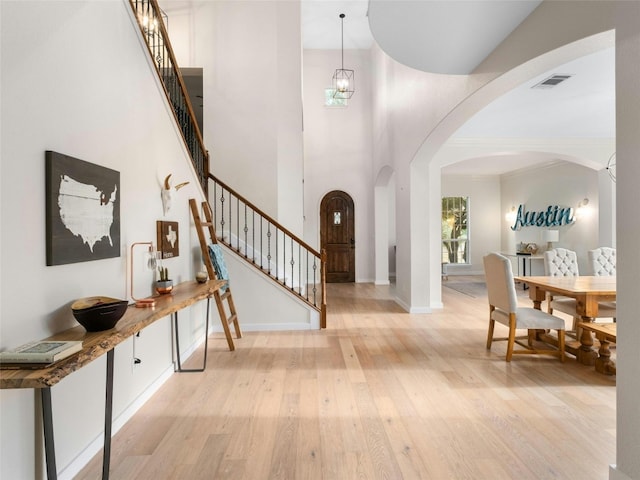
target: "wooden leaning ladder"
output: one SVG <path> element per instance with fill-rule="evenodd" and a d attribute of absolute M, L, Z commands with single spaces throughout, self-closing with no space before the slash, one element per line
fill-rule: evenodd
<path fill-rule="evenodd" d="M 208 227 L 210 242 L 214 244 L 218 244 L 213 223 L 211 210 L 208 202 L 202 202 L 201 207 L 206 221 L 204 223 L 201 219 L 197 203 L 195 199 L 189 199 L 190 207 L 196 228 L 201 248 L 202 258 L 207 270 L 208 275 L 210 279 L 216 279 L 218 278 L 211 259 L 207 241 L 204 231 L 204 227 Z M 218 289 L 214 293 L 214 297 L 230 351 L 235 349 L 233 338 L 230 329 L 230 324 L 233 323 L 237 339 L 242 337 L 233 298 L 228 284 L 226 290 L 223 294 Z M 226 299 L 228 306 L 229 314 L 228 317 L 223 303 Z"/>

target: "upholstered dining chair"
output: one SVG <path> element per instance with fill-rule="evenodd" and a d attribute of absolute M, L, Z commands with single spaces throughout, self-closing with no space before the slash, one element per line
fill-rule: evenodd
<path fill-rule="evenodd" d="M 616 276 L 616 249 L 609 247 L 600 247 L 595 249 L 587 251 L 590 270 L 591 270 L 590 274 L 594 276 Z"/>
<path fill-rule="evenodd" d="M 577 255 L 575 251 L 562 248 L 556 248 L 544 252 L 544 263 L 545 275 L 558 277 L 565 276 L 579 276 L 579 270 L 578 266 Z M 567 314 L 573 316 L 573 327 L 570 335 L 579 338 L 580 334 L 577 324 L 582 321 L 581 317 L 577 316 L 576 309 L 576 299 L 567 297 L 549 295 L 547 299 L 548 305 L 547 312 L 553 315 L 554 309 Z M 615 308 L 603 304 L 599 304 L 599 317 L 606 318 L 612 318 L 616 316 Z"/>
<path fill-rule="evenodd" d="M 563 276 L 579 276 L 579 271 L 576 252 L 562 248 L 556 248 L 544 252 L 544 268 L 546 276 L 560 277 Z M 576 299 L 549 295 L 547 299 L 547 313 L 553 314 L 554 309 L 572 316 L 574 320 L 574 330 L 577 323 L 582 320 L 576 316 Z"/>
<path fill-rule="evenodd" d="M 616 249 L 609 247 L 601 247 L 587 251 L 590 270 L 590 274 L 594 276 L 616 276 Z M 612 316 L 615 323 L 616 311 L 617 306 L 615 301 L 609 302 L 599 302 L 599 311 L 601 310 L 607 314 L 607 317 Z"/>
<path fill-rule="evenodd" d="M 506 361 L 510 362 L 513 354 L 546 354 L 558 356 L 563 363 L 565 359 L 565 323 L 563 319 L 531 307 L 519 307 L 510 259 L 497 253 L 490 253 L 483 258 L 490 311 L 489 326 L 486 348 L 491 349 L 492 341 L 507 340 L 507 348 Z M 558 349 L 537 349 L 533 347 L 533 341 L 536 329 L 557 330 L 558 334 Z M 509 329 L 508 338 L 494 338 L 495 321 L 507 326 Z M 515 337 L 517 329 L 528 329 L 528 336 Z M 516 343 L 525 348 L 519 349 L 514 348 Z M 526 345 L 520 340 L 527 339 Z"/>

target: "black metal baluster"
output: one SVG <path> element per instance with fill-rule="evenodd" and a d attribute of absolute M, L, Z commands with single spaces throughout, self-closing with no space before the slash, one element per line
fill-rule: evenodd
<path fill-rule="evenodd" d="M 291 236 L 291 262 L 290 260 L 291 268 L 291 290 L 293 291 L 295 287 L 294 286 L 294 277 L 295 279 L 294 272 L 294 267 L 295 265 L 294 254 L 293 239 Z"/>
<path fill-rule="evenodd" d="M 245 235 L 244 242 L 244 257 L 246 258 L 248 257 L 247 252 L 247 236 L 248 232 L 247 219 L 247 206 L 245 202 L 244 205 L 244 237 Z"/>
<path fill-rule="evenodd" d="M 221 205 L 221 220 L 220 224 L 221 228 L 221 232 L 222 236 L 221 235 L 221 240 L 224 241 L 224 227 L 225 223 L 224 218 L 224 201 L 225 203 L 224 194 L 224 187 L 221 187 L 221 195 L 220 199 Z"/>
<path fill-rule="evenodd" d="M 304 286 L 305 290 L 305 297 L 308 302 L 309 299 L 309 271 L 310 273 L 309 264 L 309 250 L 306 250 L 305 274 L 305 282 Z"/>
<path fill-rule="evenodd" d="M 267 251 L 267 270 L 270 276 L 271 274 L 271 257 L 272 259 L 271 250 L 271 224 L 268 220 L 267 223 L 267 227 L 268 225 L 267 234 L 267 244 L 268 242 Z"/>
<path fill-rule="evenodd" d="M 314 256 L 313 269 L 313 304 L 317 306 L 316 295 L 317 290 L 316 285 L 316 277 L 317 269 L 316 258 L 318 258 Z"/>
<path fill-rule="evenodd" d="M 217 199 L 217 189 L 218 183 L 214 181 L 213 188 L 213 196 L 214 202 L 212 216 L 213 216 L 212 221 L 214 225 L 216 224 L 218 215 L 217 214 L 217 208 L 218 204 Z"/>
<path fill-rule="evenodd" d="M 239 224 L 240 226 L 239 217 L 239 212 L 240 208 L 239 207 L 240 201 L 238 197 L 236 197 L 236 246 L 236 250 L 239 254 L 240 250 L 240 246 L 239 241 L 240 241 L 240 237 L 239 233 L 240 231 Z"/>
<path fill-rule="evenodd" d="M 228 232 L 229 232 L 229 245 L 232 249 L 232 207 L 231 202 L 232 204 L 231 197 L 232 194 L 230 190 L 229 193 L 229 209 L 228 214 L 229 228 Z"/>
<path fill-rule="evenodd" d="M 302 271 L 301 266 L 302 266 L 301 262 L 302 258 L 302 247 L 299 243 L 298 246 L 298 294 L 301 295 L 302 293 L 301 289 L 302 283 Z"/>

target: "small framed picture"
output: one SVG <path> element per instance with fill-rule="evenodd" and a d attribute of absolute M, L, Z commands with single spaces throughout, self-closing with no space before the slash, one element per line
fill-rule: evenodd
<path fill-rule="evenodd" d="M 160 258 L 164 259 L 176 257 L 179 255 L 179 241 L 178 222 L 166 221 L 157 221 L 157 246 Z"/>

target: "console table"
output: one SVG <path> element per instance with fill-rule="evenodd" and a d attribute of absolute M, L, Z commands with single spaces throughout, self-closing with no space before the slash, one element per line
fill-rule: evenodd
<path fill-rule="evenodd" d="M 103 355 L 107 354 L 106 385 L 105 422 L 102 478 L 106 480 L 109 476 L 111 438 L 114 350 L 116 346 L 157 320 L 171 315 L 176 323 L 177 334 L 177 315 L 179 311 L 203 299 L 207 299 L 205 339 L 208 337 L 209 301 L 215 292 L 227 282 L 223 280 L 211 280 L 204 283 L 192 281 L 182 283 L 176 286 L 170 294 L 158 296 L 156 300 L 156 306 L 152 308 L 140 308 L 130 305 L 125 314 L 113 329 L 100 332 L 88 332 L 80 325 L 47 338 L 46 340 L 83 340 L 83 350 L 47 368 L 37 369 L 20 369 L 0 370 L 0 388 L 5 389 L 28 388 L 41 389 L 43 420 L 47 474 L 48 479 L 52 480 L 57 478 L 52 417 L 51 388 L 67 376 L 76 371 Z M 179 349 L 177 344 L 178 371 L 202 371 L 200 370 L 183 370 L 180 364 Z M 206 365 L 206 343 L 205 345 L 205 367 Z"/>

